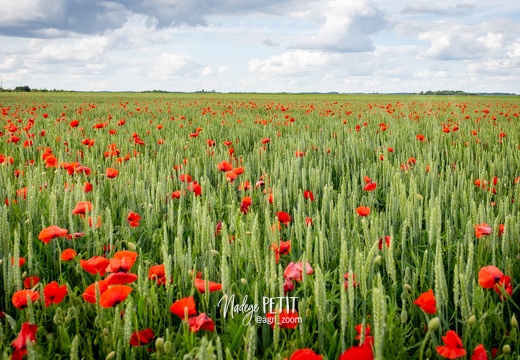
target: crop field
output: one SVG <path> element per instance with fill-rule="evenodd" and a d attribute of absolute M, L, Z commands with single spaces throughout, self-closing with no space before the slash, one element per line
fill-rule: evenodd
<path fill-rule="evenodd" d="M 3 359 L 255 359 L 520 359 L 520 276 L 520 97 L 478 97 L 365 95 L 70 93 L 0 93 L 1 122 L 0 133 L 0 353 Z"/>

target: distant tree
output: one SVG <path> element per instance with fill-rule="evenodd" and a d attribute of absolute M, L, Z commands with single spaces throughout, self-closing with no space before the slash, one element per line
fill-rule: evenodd
<path fill-rule="evenodd" d="M 26 86 L 19 86 L 15 87 L 14 91 L 21 92 L 30 92 L 31 90 L 29 86 L 25 85 Z"/>

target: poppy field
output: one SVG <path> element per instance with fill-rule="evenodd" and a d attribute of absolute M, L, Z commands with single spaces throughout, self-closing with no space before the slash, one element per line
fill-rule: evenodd
<path fill-rule="evenodd" d="M 516 97 L 470 97 L 365 95 L 61 93 L 0 93 L 1 122 L 0 133 L 0 351 L 2 358 L 141 359 L 472 359 L 520 359 L 518 320 L 520 316 L 520 100 Z"/>

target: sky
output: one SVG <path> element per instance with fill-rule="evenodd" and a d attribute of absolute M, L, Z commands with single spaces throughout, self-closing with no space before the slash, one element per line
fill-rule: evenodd
<path fill-rule="evenodd" d="M 4 89 L 27 85 L 31 88 L 85 91 L 143 91 L 147 90 L 241 92 L 326 92 L 359 93 L 417 92 L 431 90 L 460 90 L 470 92 L 501 92 L 520 93 L 520 6 L 513 0 L 412 1 L 404 0 L 139 0 L 104 1 L 83 0 L 3 0 L 0 15 L 0 81 Z"/>

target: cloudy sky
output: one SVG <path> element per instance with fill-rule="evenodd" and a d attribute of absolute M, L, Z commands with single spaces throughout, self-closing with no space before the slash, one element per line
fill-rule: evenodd
<path fill-rule="evenodd" d="M 25 85 L 35 88 L 78 90 L 138 91 L 157 89 L 172 91 L 188 91 L 303 92 L 413 92 L 448 89 L 481 92 L 520 92 L 520 6 L 513 0 L 412 1 L 408 0 L 132 0 L 106 1 L 83 0 L 3 0 L 0 12 L 0 80 L 5 89 Z"/>

